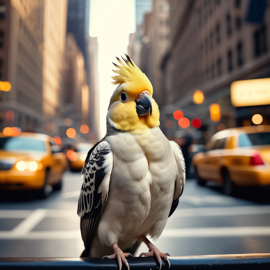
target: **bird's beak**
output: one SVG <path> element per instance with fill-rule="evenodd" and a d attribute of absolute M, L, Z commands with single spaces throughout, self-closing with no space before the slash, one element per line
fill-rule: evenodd
<path fill-rule="evenodd" d="M 139 95 L 139 97 L 135 100 L 136 104 L 136 109 L 138 116 L 144 116 L 148 114 L 150 111 L 150 115 L 152 115 L 152 105 L 151 100 L 148 94 L 144 94 L 143 96 Z"/>

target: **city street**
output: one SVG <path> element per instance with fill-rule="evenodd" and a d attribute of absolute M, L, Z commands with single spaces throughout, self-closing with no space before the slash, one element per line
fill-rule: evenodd
<path fill-rule="evenodd" d="M 173 256 L 180 255 L 232 254 L 245 253 L 261 253 L 270 251 L 270 203 L 261 203 L 257 201 L 228 197 L 222 194 L 218 187 L 199 187 L 194 180 L 188 180 L 178 208 L 169 220 L 163 233 L 156 243 L 160 250 Z M 76 213 L 77 201 L 81 184 L 81 178 L 80 173 L 74 173 L 66 172 L 64 176 L 64 189 L 60 192 L 53 192 L 47 200 L 29 199 L 14 199 L 1 197 L 0 202 L 0 257 L 78 257 L 83 249 L 79 226 L 79 218 Z M 146 246 L 142 245 L 139 252 L 146 251 Z"/>

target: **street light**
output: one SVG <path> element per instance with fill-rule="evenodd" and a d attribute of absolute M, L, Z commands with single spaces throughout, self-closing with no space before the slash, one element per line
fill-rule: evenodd
<path fill-rule="evenodd" d="M 201 90 L 197 90 L 194 92 L 193 99 L 194 103 L 197 104 L 202 104 L 204 100 L 204 95 L 202 91 Z"/>
<path fill-rule="evenodd" d="M 76 135 L 76 130 L 72 128 L 68 128 L 70 129 L 67 129 L 66 133 L 67 137 L 72 138 L 74 138 Z"/>
<path fill-rule="evenodd" d="M 212 121 L 216 122 L 220 121 L 221 116 L 220 115 L 220 105 L 215 103 L 213 104 L 211 104 L 209 108 L 210 112 L 210 116 Z"/>
<path fill-rule="evenodd" d="M 89 132 L 89 127 L 86 125 L 82 125 L 80 128 L 81 133 L 86 134 Z"/>
<path fill-rule="evenodd" d="M 11 86 L 10 82 L 4 81 L 0 81 L 0 91 L 2 91 L 7 92 L 11 90 Z"/>

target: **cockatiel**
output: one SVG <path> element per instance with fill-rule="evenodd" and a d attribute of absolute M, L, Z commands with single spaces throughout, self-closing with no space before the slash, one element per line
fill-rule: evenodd
<path fill-rule="evenodd" d="M 114 64 L 118 69 L 113 71 L 117 74 L 113 78 L 118 86 L 111 97 L 107 115 L 107 135 L 89 151 L 82 171 L 83 182 L 78 203 L 78 214 L 81 218 L 81 233 L 85 248 L 80 257 L 99 257 L 116 258 L 121 270 L 122 262 L 129 268 L 126 257 L 135 253 L 142 241 L 147 245 L 149 252 L 140 254 L 143 256 L 156 256 L 161 269 L 162 262 L 161 257 L 168 261 L 167 254 L 162 253 L 150 241 L 147 237 L 151 239 L 157 239 L 161 234 L 166 224 L 167 218 L 174 212 L 184 188 L 185 180 L 185 165 L 181 150 L 175 142 L 167 140 L 159 127 L 159 109 L 153 98 L 153 89 L 149 80 L 126 54 L 126 59 L 121 60 L 117 58 L 119 64 Z"/>

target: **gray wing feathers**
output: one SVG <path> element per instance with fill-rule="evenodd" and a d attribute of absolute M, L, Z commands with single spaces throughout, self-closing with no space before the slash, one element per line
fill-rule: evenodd
<path fill-rule="evenodd" d="M 175 189 L 173 201 L 174 201 L 178 200 L 182 193 L 185 185 L 185 163 L 183 155 L 181 150 L 179 146 L 174 141 L 170 141 L 171 147 L 172 150 L 177 164 L 178 170 L 175 183 Z"/>
<path fill-rule="evenodd" d="M 78 204 L 77 214 L 81 217 L 80 228 L 81 226 L 81 235 L 84 243 L 85 249 L 81 255 L 83 257 L 87 257 L 89 256 L 93 238 L 95 232 L 96 226 L 104 208 L 108 198 L 110 182 L 110 177 L 113 165 L 113 157 L 110 146 L 108 142 L 104 140 L 97 144 L 90 150 L 86 159 L 82 174 L 83 182 L 79 199 Z"/>
<path fill-rule="evenodd" d="M 109 143 L 107 141 L 103 141 L 95 146 L 91 152 L 90 156 L 86 159 L 84 167 L 82 176 L 83 182 L 79 199 L 78 203 L 78 207 L 77 214 L 81 217 L 87 214 L 92 215 L 95 211 L 100 205 L 104 206 L 109 190 L 110 178 L 111 170 L 112 172 L 113 159 Z"/>

